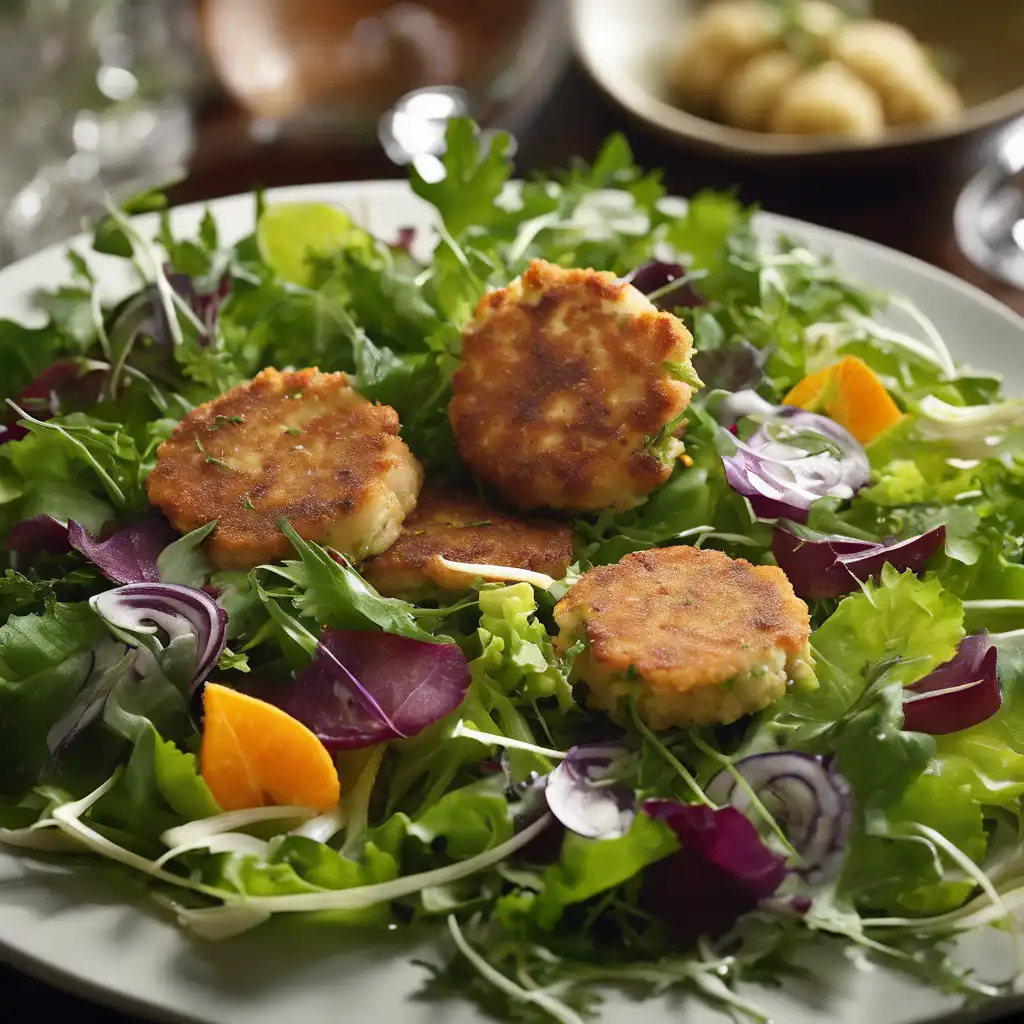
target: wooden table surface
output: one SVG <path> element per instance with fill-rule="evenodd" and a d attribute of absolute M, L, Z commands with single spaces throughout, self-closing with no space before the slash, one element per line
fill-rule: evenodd
<path fill-rule="evenodd" d="M 912 173 L 892 172 L 869 177 L 859 174 L 821 176 L 785 170 L 758 171 L 685 153 L 637 128 L 596 90 L 580 69 L 569 63 L 558 70 L 538 107 L 513 113 L 501 124 L 514 132 L 519 144 L 517 162 L 520 173 L 563 166 L 575 156 L 591 159 L 610 131 L 625 130 L 641 165 L 663 168 L 670 191 L 686 196 L 701 188 L 738 185 L 741 197 L 769 210 L 861 235 L 911 254 L 964 277 L 1024 314 L 1024 292 L 1002 285 L 973 268 L 958 251 L 952 233 L 952 207 L 963 182 L 987 154 L 978 144 L 952 155 L 949 161 Z M 279 185 L 403 176 L 378 150 L 355 152 L 341 140 L 283 140 L 261 144 L 252 141 L 243 119 L 231 108 L 209 110 L 200 124 L 199 141 L 189 178 L 172 191 L 175 204 Z M 0 965 L 0 1020 L 67 1020 L 82 1024 L 132 1024 L 139 1020 L 67 995 Z"/>

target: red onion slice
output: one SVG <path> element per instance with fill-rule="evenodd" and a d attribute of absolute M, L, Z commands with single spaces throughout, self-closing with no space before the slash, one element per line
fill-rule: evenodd
<path fill-rule="evenodd" d="M 93 608 L 121 638 L 135 646 L 140 644 L 131 634 L 155 634 L 162 629 L 171 639 L 190 634 L 196 639 L 196 664 L 188 689 L 192 695 L 214 668 L 226 644 L 227 615 L 207 593 L 185 586 L 153 583 L 136 583 L 111 590 L 89 599 Z M 156 668 L 151 652 L 140 646 L 138 662 L 139 670 L 144 675 Z"/>
<path fill-rule="evenodd" d="M 727 479 L 733 489 L 748 498 L 756 515 L 767 519 L 787 518 L 804 523 L 813 502 L 825 496 L 849 499 L 871 479 L 870 463 L 863 448 L 849 432 L 829 418 L 794 407 L 770 405 L 753 391 L 732 394 L 719 406 L 718 417 L 727 425 L 745 416 L 758 416 L 763 422 L 746 442 L 736 437 L 734 454 L 721 456 Z"/>
<path fill-rule="evenodd" d="M 915 537 L 888 544 L 845 537 L 816 534 L 809 531 L 799 534 L 778 525 L 773 532 L 772 550 L 777 563 L 790 580 L 798 596 L 807 599 L 821 599 L 838 597 L 856 591 L 860 582 L 875 578 L 887 562 L 902 571 L 920 572 L 931 557 L 945 544 L 946 526 L 940 526 Z"/>
<path fill-rule="evenodd" d="M 14 557 L 12 561 L 16 568 L 23 569 L 31 564 L 40 553 L 63 554 L 69 552 L 71 548 L 67 526 L 61 521 L 50 515 L 42 514 L 20 521 L 10 528 L 4 539 L 4 546 Z"/>
<path fill-rule="evenodd" d="M 620 838 L 628 832 L 635 816 L 635 796 L 631 788 L 614 786 L 618 762 L 631 754 L 620 743 L 610 742 L 573 747 L 548 777 L 545 793 L 550 811 L 566 828 L 586 838 L 603 839 Z"/>
<path fill-rule="evenodd" d="M 905 730 L 942 735 L 967 729 L 984 721 L 1000 710 L 1002 698 L 998 677 L 998 649 L 989 642 L 987 632 L 963 638 L 954 658 L 935 669 L 931 673 L 906 688 L 903 708 Z"/>
<path fill-rule="evenodd" d="M 802 860 L 793 870 L 810 883 L 817 884 L 838 874 L 851 824 L 853 802 L 851 785 L 835 768 L 818 756 L 792 752 L 780 752 L 752 756 L 736 762 L 733 767 L 779 825 Z M 730 805 L 756 821 L 759 814 L 752 804 L 748 790 L 741 785 L 730 771 L 723 769 L 711 781 L 706 790 L 708 797 L 718 803 Z"/>

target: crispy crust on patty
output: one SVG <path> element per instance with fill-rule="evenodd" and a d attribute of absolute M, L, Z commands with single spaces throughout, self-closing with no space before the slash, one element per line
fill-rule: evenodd
<path fill-rule="evenodd" d="M 385 549 L 398 534 L 404 515 L 414 505 L 422 479 L 422 470 L 398 434 L 398 415 L 391 407 L 371 404 L 353 389 L 345 375 L 309 369 L 285 372 L 270 368 L 189 413 L 158 451 L 157 464 L 147 483 L 149 498 L 183 534 L 217 519 L 218 524 L 207 542 L 207 551 L 217 568 L 244 569 L 292 554 L 291 546 L 277 524 L 286 518 L 301 536 L 336 547 L 354 560 Z"/>
<path fill-rule="evenodd" d="M 384 553 L 366 562 L 362 568 L 363 575 L 380 593 L 399 596 L 415 595 L 435 589 L 455 591 L 465 589 L 473 578 L 440 564 L 438 555 L 457 562 L 498 565 L 531 570 L 562 579 L 573 560 L 573 541 L 571 525 L 542 519 L 513 517 L 494 509 L 476 495 L 466 490 L 454 490 L 428 484 L 421 493 L 416 509 L 407 517 L 398 540 Z"/>
<path fill-rule="evenodd" d="M 656 309 L 639 291 L 608 273 L 560 267 L 535 259 L 520 279 L 481 298 L 474 319 L 464 335 L 462 365 L 455 375 L 449 417 L 462 456 L 478 478 L 495 486 L 509 502 L 522 509 L 550 508 L 577 511 L 632 507 L 670 475 L 672 468 L 648 452 L 645 443 L 684 411 L 692 395 L 692 387 L 674 378 L 664 364 L 687 364 L 693 339 L 678 318 Z"/>
<path fill-rule="evenodd" d="M 781 650 L 789 663 L 804 654 L 810 635 L 808 607 L 797 597 L 784 573 L 775 566 L 757 566 L 717 551 L 675 546 L 630 554 L 615 565 L 598 567 L 586 573 L 555 608 L 555 618 L 562 630 L 556 645 L 566 650 L 580 635 L 588 642 L 588 662 L 601 671 L 624 675 L 634 671 L 651 687 L 683 693 L 696 687 L 720 685 L 770 661 Z"/>

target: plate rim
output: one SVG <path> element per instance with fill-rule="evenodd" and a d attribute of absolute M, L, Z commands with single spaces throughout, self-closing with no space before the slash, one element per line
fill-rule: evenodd
<path fill-rule="evenodd" d="M 757 209 L 754 214 L 755 228 L 809 234 L 822 241 L 840 241 L 845 248 L 871 255 L 942 282 L 967 300 L 979 303 L 1018 329 L 1024 330 L 1024 316 L 981 287 L 951 271 L 888 245 L 850 232 L 764 209 Z M 353 200 L 369 190 L 409 194 L 411 189 L 407 180 L 399 178 L 366 179 L 281 186 L 265 190 L 262 195 L 267 202 L 313 201 L 327 202 L 332 198 L 343 202 L 349 192 Z M 41 265 L 62 255 L 70 247 L 85 248 L 90 258 L 104 258 L 88 245 L 92 232 L 85 231 L 50 245 L 0 269 L 0 286 L 11 277 L 20 276 L 37 263 Z M 186 216 L 200 213 L 205 209 L 252 199 L 254 192 L 241 192 L 208 200 L 198 200 L 169 207 L 170 216 Z M 139 224 L 155 223 L 157 214 L 145 213 L 132 218 Z M 683 198 L 669 195 L 667 199 L 677 200 Z"/>
<path fill-rule="evenodd" d="M 949 287 L 958 294 L 960 301 L 982 307 L 1005 322 L 1009 328 L 1024 332 L 1024 317 L 988 293 L 954 274 L 918 258 L 869 239 L 783 215 L 758 210 L 754 215 L 757 230 L 801 233 L 816 245 L 826 246 L 831 242 L 889 265 L 895 265 Z M 129 1013 L 142 1013 L 151 1018 L 174 1023 L 214 1021 L 215 1017 L 173 1007 L 157 995 L 148 999 L 83 975 L 64 962 L 26 952 L 0 934 L 0 961 L 44 984 L 92 1002 Z M 361 181 L 337 182 L 278 187 L 263 193 L 268 202 L 312 201 L 357 202 L 361 199 L 369 204 L 386 200 L 389 194 L 412 194 L 407 181 L 399 179 L 370 179 Z M 88 246 L 89 233 L 83 233 L 50 246 L 0 270 L 0 285 L 60 259 L 69 246 Z M 252 193 L 241 193 L 171 207 L 171 218 L 193 217 L 209 206 L 216 217 L 218 207 L 252 201 Z M 991 1020 L 991 1008 L 974 1013 L 957 1009 L 932 1020 L 954 1024 Z M 38 873 L 31 850 L 24 853 L 0 847 L 0 858 L 16 862 L 28 872 Z M 147 914 L 126 889 L 124 907 L 132 914 Z M 1000 1013 L 1021 1005 L 1021 999 L 1011 997 L 995 1005 Z M 156 224 L 156 214 L 143 214 L 137 219 L 142 227 L 147 221 Z"/>
<path fill-rule="evenodd" d="M 769 160 L 850 156 L 876 153 L 880 155 L 968 137 L 976 133 L 995 129 L 1024 114 L 1024 85 L 965 109 L 960 118 L 932 127 L 901 126 L 888 129 L 881 139 L 871 142 L 856 142 L 833 137 L 807 137 L 756 132 L 719 123 L 684 110 L 661 99 L 633 80 L 609 74 L 595 58 L 589 41 L 587 0 L 570 0 L 570 29 L 573 49 L 587 73 L 602 92 L 635 118 L 682 143 L 739 157 Z"/>

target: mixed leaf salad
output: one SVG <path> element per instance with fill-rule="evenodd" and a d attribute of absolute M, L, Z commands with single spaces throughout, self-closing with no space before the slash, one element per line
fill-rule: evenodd
<path fill-rule="evenodd" d="M 793 239 L 759 245 L 747 210 L 728 194 L 700 193 L 686 205 L 667 200 L 658 175 L 640 172 L 623 138 L 611 137 L 593 165 L 513 185 L 504 136 L 484 147 L 470 121 L 451 122 L 442 181 L 412 177 L 412 189 L 437 210 L 437 237 L 373 238 L 340 210 L 256 203 L 256 233 L 226 246 L 210 213 L 194 238 L 176 238 L 164 213 L 154 243 L 129 216 L 162 205 L 152 194 L 110 214 L 95 231 L 95 250 L 121 258 L 138 274 L 138 289 L 114 305 L 103 301 L 89 260 L 71 252 L 69 283 L 40 291 L 45 327 L 0 321 L 0 363 L 7 410 L 0 431 L 0 841 L 35 852 L 102 857 L 148 878 L 154 897 L 200 936 L 226 939 L 281 913 L 319 915 L 343 930 L 437 929 L 453 957 L 425 975 L 432 993 L 462 993 L 507 1020 L 580 1022 L 596 1011 L 601 984 L 690 989 L 746 1019 L 767 1019 L 742 982 L 779 983 L 812 945 L 833 941 L 974 1002 L 1011 990 L 1013 979 L 977 978 L 955 958 L 955 937 L 990 925 L 1011 931 L 1024 895 L 1024 402 L 1003 398 L 998 377 L 957 369 L 937 328 L 907 301 L 862 289 Z M 210 526 L 181 537 L 147 505 L 145 483 L 158 447 L 185 413 L 267 366 L 347 371 L 363 395 L 399 410 L 404 438 L 432 478 L 464 477 L 446 415 L 463 327 L 486 290 L 506 285 L 534 258 L 621 275 L 692 329 L 701 389 L 671 436 L 649 438 L 652 454 L 685 449 L 669 480 L 636 508 L 575 520 L 575 561 L 566 578 L 477 583 L 450 603 L 417 605 L 379 595 L 349 562 L 282 525 L 295 556 L 245 572 L 213 572 L 202 550 Z M 814 676 L 761 713 L 727 726 L 653 731 L 634 713 L 624 729 L 593 709 L 552 642 L 552 607 L 584 571 L 638 551 L 683 543 L 781 567 L 811 609 Z M 213 796 L 212 772 L 253 790 L 249 806 L 225 810 Z M 279 737 L 272 756 L 258 751 L 254 735 Z"/>

